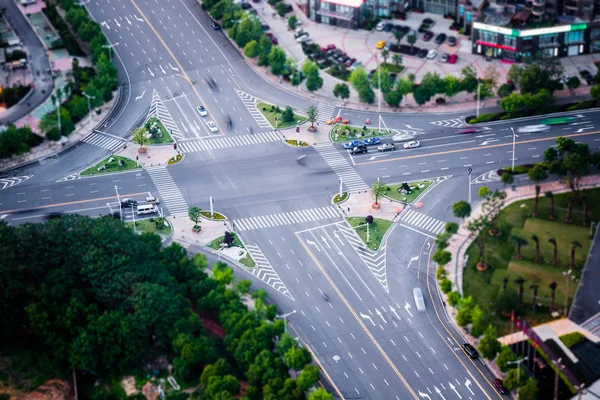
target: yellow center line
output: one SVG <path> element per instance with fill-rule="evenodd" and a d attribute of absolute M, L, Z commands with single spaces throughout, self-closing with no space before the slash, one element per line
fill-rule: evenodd
<path fill-rule="evenodd" d="M 147 195 L 148 192 L 138 192 L 140 193 L 124 194 L 117 196 L 111 196 L 99 198 L 90 199 L 74 201 L 70 202 L 59 203 L 37 206 L 30 208 L 17 209 L 9 210 L 4 210 L 0 211 L 0 213 L 6 213 L 4 214 L 13 213 L 27 211 L 31 211 L 41 209 L 77 204 L 108 200 L 118 198 L 122 198 L 131 197 L 139 195 Z"/>
<path fill-rule="evenodd" d="M 376 163 L 395 161 L 419 158 L 443 155 L 472 151 L 483 150 L 492 148 L 512 146 L 512 142 L 508 143 L 502 143 L 471 148 L 451 150 L 440 152 L 408 156 L 395 158 L 376 160 L 356 163 L 355 165 L 364 165 Z M 594 132 L 587 132 L 568 135 L 563 135 L 545 138 L 534 139 L 515 142 L 518 145 L 546 141 L 555 140 L 559 137 L 577 137 L 598 134 L 600 131 L 596 131 Z"/>
<path fill-rule="evenodd" d="M 138 5 L 136 4 L 135 0 L 130 0 L 133 5 L 141 15 L 144 20 L 148 25 L 153 32 L 172 58 L 182 72 L 182 76 L 184 80 L 188 83 L 202 104 L 207 105 L 206 104 L 198 91 L 192 82 L 182 65 L 167 45 L 161 36 L 158 32 L 150 22 Z M 222 132 L 224 132 L 220 126 L 217 119 L 216 119 L 207 106 L 206 109 L 210 116 L 217 125 Z"/>
<path fill-rule="evenodd" d="M 356 312 L 351 306 L 334 283 L 323 267 L 318 261 L 308 247 L 300 237 L 298 234 L 295 234 L 297 238 L 314 262 L 343 302 L 359 324 L 368 336 L 395 373 L 404 384 L 415 400 L 419 399 L 414 391 L 381 346 L 362 321 Z"/>
<path fill-rule="evenodd" d="M 430 278 L 430 270 L 433 250 L 435 246 L 431 246 L 428 256 L 427 271 L 427 280 L 426 278 L 428 292 L 436 315 L 438 320 L 448 334 L 459 347 L 460 343 L 449 330 L 441 319 L 434 301 L 429 276 Z M 457 359 L 463 366 L 476 385 L 479 387 L 487 399 L 491 400 L 491 398 L 484 390 L 480 383 L 473 375 L 459 356 L 447 342 L 441 333 L 434 326 L 434 328 L 440 337 Z M 496 390 L 489 381 L 473 360 L 469 359 L 473 365 L 478 371 L 484 379 L 487 384 L 491 387 L 493 392 L 501 399 L 504 399 L 496 391 Z"/>

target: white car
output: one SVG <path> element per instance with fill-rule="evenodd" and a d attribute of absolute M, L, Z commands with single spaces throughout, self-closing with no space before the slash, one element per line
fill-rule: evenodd
<path fill-rule="evenodd" d="M 518 132 L 521 133 L 530 133 L 545 132 L 551 130 L 550 126 L 541 124 L 539 125 L 532 125 L 520 127 L 518 128 Z"/>
<path fill-rule="evenodd" d="M 207 124 L 210 131 L 214 133 L 218 132 L 218 128 L 216 124 L 214 122 L 210 121 L 208 121 Z"/>
<path fill-rule="evenodd" d="M 383 31 L 384 28 L 386 24 L 386 23 L 382 21 L 378 23 L 375 29 L 378 31 Z"/>
<path fill-rule="evenodd" d="M 200 116 L 204 117 L 208 115 L 208 113 L 204 107 L 202 106 L 197 106 L 197 110 Z"/>
<path fill-rule="evenodd" d="M 297 38 L 296 41 L 299 43 L 304 43 L 308 42 L 312 40 L 308 34 L 306 34 Z"/>
<path fill-rule="evenodd" d="M 404 149 L 409 149 L 416 148 L 420 147 L 420 142 L 418 141 L 413 140 L 403 144 Z"/>
<path fill-rule="evenodd" d="M 435 59 L 437 55 L 438 54 L 436 50 L 432 49 L 430 49 L 427 54 L 427 59 Z"/>
<path fill-rule="evenodd" d="M 404 142 L 412 140 L 416 136 L 413 134 L 401 133 L 392 137 L 392 141 L 395 142 Z"/>

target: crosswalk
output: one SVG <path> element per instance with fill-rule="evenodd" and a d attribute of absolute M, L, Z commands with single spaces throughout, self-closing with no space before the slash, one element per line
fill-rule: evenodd
<path fill-rule="evenodd" d="M 414 209 L 410 209 L 405 213 L 403 213 L 400 219 L 401 224 L 411 225 L 420 230 L 430 232 L 436 235 L 440 233 L 444 232 L 445 226 L 445 222 L 416 211 Z"/>
<path fill-rule="evenodd" d="M 272 128 L 271 124 L 257 108 L 257 98 L 251 95 L 236 88 L 235 90 L 241 100 L 260 128 Z"/>
<path fill-rule="evenodd" d="M 238 231 L 244 231 L 268 228 L 280 226 L 329 219 L 338 219 L 341 217 L 336 208 L 332 206 L 316 208 L 293 211 L 261 216 L 244 218 L 233 220 L 234 229 Z"/>
<path fill-rule="evenodd" d="M 314 146 L 317 152 L 322 156 L 325 161 L 333 170 L 347 188 L 350 194 L 369 189 L 367 185 L 354 169 L 333 145 L 332 143 L 319 143 Z"/>
<path fill-rule="evenodd" d="M 115 151 L 117 149 L 122 146 L 126 143 L 126 139 L 113 136 L 103 132 L 95 131 L 82 140 L 85 143 L 99 147 L 103 148 L 111 152 Z"/>
<path fill-rule="evenodd" d="M 258 246 L 254 245 L 245 245 L 245 248 L 252 257 L 256 265 L 254 268 L 245 268 L 245 270 L 275 289 L 292 300 L 294 299 L 290 292 L 282 281 L 279 276 Z"/>
<path fill-rule="evenodd" d="M 156 167 L 150 167 L 146 169 L 148 173 L 159 193 L 163 203 L 172 216 L 188 216 L 188 206 L 180 191 L 171 176 L 166 166 L 158 166 Z"/>
<path fill-rule="evenodd" d="M 322 103 L 318 103 L 317 108 L 318 113 L 317 114 L 317 121 L 321 123 L 326 123 L 334 117 L 335 106 L 328 104 Z"/>
<path fill-rule="evenodd" d="M 435 121 L 430 122 L 431 124 L 439 126 L 444 127 L 458 128 L 464 125 L 465 125 L 464 119 L 465 118 L 461 116 L 461 117 L 454 119 Z"/>
<path fill-rule="evenodd" d="M 146 118 L 145 123 L 151 118 L 154 117 L 160 120 L 161 122 L 175 140 L 185 139 L 185 137 L 180 131 L 176 123 L 173 119 L 170 113 L 164 104 L 157 92 L 153 89 L 153 94 L 150 109 Z"/>
<path fill-rule="evenodd" d="M 223 137 L 207 139 L 199 139 L 178 141 L 178 145 L 181 152 L 186 153 L 235 147 L 278 141 L 282 140 L 281 136 L 275 131 L 271 131 L 267 132 L 261 132 L 249 135 L 244 135 Z"/>

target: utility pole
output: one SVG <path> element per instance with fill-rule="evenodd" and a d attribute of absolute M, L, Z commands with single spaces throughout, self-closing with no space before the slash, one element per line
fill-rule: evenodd
<path fill-rule="evenodd" d="M 472 189 L 471 191 L 472 184 L 471 177 L 472 173 L 472 169 L 470 166 L 468 169 L 468 175 L 469 191 L 468 195 L 469 201 L 469 205 L 472 205 Z"/>
<path fill-rule="evenodd" d="M 381 77 L 380 75 L 381 71 L 381 67 L 379 64 L 378 69 L 378 89 L 379 87 L 378 96 L 378 132 L 380 135 L 381 131 Z"/>
<path fill-rule="evenodd" d="M 114 186 L 117 196 L 117 198 L 119 206 L 120 220 L 122 220 L 122 207 L 118 191 L 118 189 L 117 185 Z"/>
<path fill-rule="evenodd" d="M 52 95 L 52 100 L 54 105 L 55 104 L 56 105 L 57 115 L 57 124 L 59 132 L 59 133 L 62 137 L 61 121 L 60 116 L 60 98 L 61 97 Z"/>
<path fill-rule="evenodd" d="M 515 152 L 516 138 L 519 136 L 515 134 L 514 129 L 515 128 L 511 127 L 512 135 L 513 135 L 512 154 L 512 170 L 514 173 L 515 164 L 515 160 L 516 156 Z"/>
<path fill-rule="evenodd" d="M 91 112 L 91 104 L 90 99 L 95 99 L 95 96 L 91 96 L 87 94 L 84 92 L 81 93 L 87 98 L 88 106 L 88 111 L 90 115 L 90 123 L 93 119 L 93 115 Z"/>
<path fill-rule="evenodd" d="M 556 361 L 552 360 L 552 363 L 555 364 L 556 368 L 555 374 L 554 391 L 554 400 L 558 400 L 558 385 L 559 371 L 562 367 L 561 364 L 561 360 L 563 359 L 559 358 Z"/>
<path fill-rule="evenodd" d="M 212 218 L 214 218 L 213 203 L 214 198 L 211 195 L 209 198 L 210 206 L 211 219 Z"/>
<path fill-rule="evenodd" d="M 287 317 L 296 313 L 296 310 L 294 310 L 290 312 L 285 314 L 275 316 L 278 318 L 283 318 L 284 320 L 284 332 L 287 333 Z"/>
<path fill-rule="evenodd" d="M 135 217 L 135 213 L 133 204 L 131 204 L 132 215 L 133 221 L 134 233 L 137 233 Z"/>
<path fill-rule="evenodd" d="M 342 178 L 340 178 L 339 181 L 339 196 L 340 200 L 342 198 L 343 182 Z"/>
<path fill-rule="evenodd" d="M 528 360 L 528 357 L 525 357 L 519 360 L 511 361 L 507 362 L 507 364 L 517 364 L 517 386 L 520 382 L 520 375 L 521 365 L 524 361 Z M 520 387 L 519 385 L 517 388 L 517 395 L 518 395 Z"/>
<path fill-rule="evenodd" d="M 476 117 L 479 118 L 480 112 L 480 90 L 481 84 L 479 78 L 477 78 L 477 84 L 478 82 L 477 91 L 477 106 Z"/>

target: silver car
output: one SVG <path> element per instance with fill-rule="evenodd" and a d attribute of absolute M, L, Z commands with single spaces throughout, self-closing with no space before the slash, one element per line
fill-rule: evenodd
<path fill-rule="evenodd" d="M 393 142 L 405 142 L 414 139 L 415 135 L 413 134 L 404 133 L 400 133 L 392 137 Z"/>
<path fill-rule="evenodd" d="M 537 125 L 532 125 L 519 127 L 518 130 L 519 133 L 530 133 L 545 132 L 551 130 L 550 126 L 541 124 Z"/>
<path fill-rule="evenodd" d="M 411 149 L 420 147 L 420 142 L 418 141 L 413 140 L 403 144 L 404 149 Z"/>
<path fill-rule="evenodd" d="M 395 145 L 392 143 L 386 143 L 377 147 L 377 150 L 380 152 L 390 151 L 395 150 Z"/>

